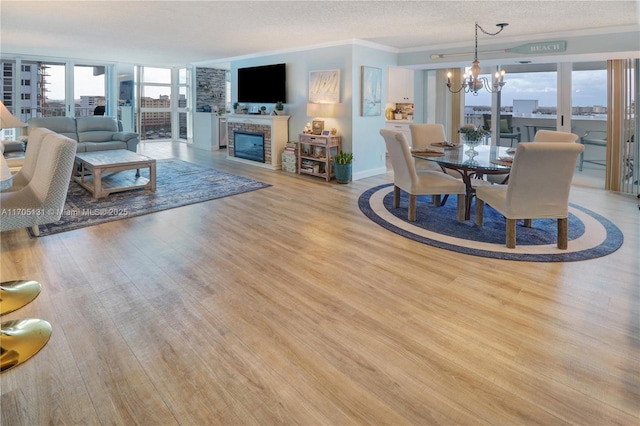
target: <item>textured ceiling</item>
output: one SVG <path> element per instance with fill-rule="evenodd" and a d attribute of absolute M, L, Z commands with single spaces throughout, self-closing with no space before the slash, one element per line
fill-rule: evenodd
<path fill-rule="evenodd" d="M 638 1 L 416 1 L 109 1 L 29 1 L 1 0 L 0 5 L 0 48 L 3 53 L 125 62 L 154 65 L 181 65 L 187 63 L 200 63 L 248 55 L 358 39 L 399 49 L 433 46 L 442 47 L 473 43 L 475 21 L 491 32 L 500 21 L 510 24 L 500 36 L 505 41 L 512 39 L 526 40 L 528 35 L 557 34 L 569 31 L 604 31 L 621 26 L 638 25 L 639 11 Z"/>

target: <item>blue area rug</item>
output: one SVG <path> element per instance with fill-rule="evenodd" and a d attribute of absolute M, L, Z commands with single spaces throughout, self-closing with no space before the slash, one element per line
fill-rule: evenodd
<path fill-rule="evenodd" d="M 271 186 L 258 181 L 175 159 L 169 159 L 156 161 L 156 192 L 151 192 L 140 189 L 116 193 L 97 200 L 93 199 L 90 193 L 75 182 L 70 183 L 65 206 L 61 219 L 57 222 L 40 226 L 40 237 L 108 222 L 138 216 L 159 211 L 243 193 Z M 148 169 L 141 169 L 141 175 L 148 178 Z M 118 173 L 128 173 L 135 174 L 135 169 Z M 30 229 L 29 234 L 34 237 Z"/>
<path fill-rule="evenodd" d="M 489 205 L 485 205 L 484 224 L 481 228 L 474 224 L 475 210 L 475 201 L 473 204 L 470 221 L 457 222 L 456 217 L 457 200 L 455 195 L 451 195 L 443 207 L 435 207 L 430 196 L 417 196 L 416 222 L 407 221 L 408 207 L 408 195 L 402 190 L 400 208 L 393 208 L 393 184 L 386 184 L 368 190 L 359 197 L 359 207 L 366 216 L 386 229 L 419 242 L 437 247 L 471 255 L 509 260 L 559 262 L 585 260 L 605 256 L 620 248 L 623 242 L 622 232 L 612 222 L 593 212 L 577 205 L 570 204 L 569 225 L 569 246 L 567 250 L 557 249 L 557 221 L 553 219 L 534 219 L 531 228 L 523 227 L 523 221 L 518 221 L 516 236 L 516 249 L 509 249 L 505 247 L 506 233 L 506 219 Z"/>

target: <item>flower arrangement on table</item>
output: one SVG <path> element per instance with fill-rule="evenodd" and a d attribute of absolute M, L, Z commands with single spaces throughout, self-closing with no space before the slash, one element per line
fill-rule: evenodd
<path fill-rule="evenodd" d="M 479 141 L 487 135 L 491 133 L 485 130 L 481 127 L 477 127 L 473 124 L 466 124 L 459 129 L 459 133 L 468 141 Z"/>
<path fill-rule="evenodd" d="M 481 127 L 477 127 L 473 124 L 466 124 L 459 129 L 459 133 L 461 134 L 462 140 L 466 145 L 470 146 L 470 149 L 468 151 L 464 152 L 472 158 L 479 153 L 473 149 L 479 145 L 484 137 L 491 133 Z"/>

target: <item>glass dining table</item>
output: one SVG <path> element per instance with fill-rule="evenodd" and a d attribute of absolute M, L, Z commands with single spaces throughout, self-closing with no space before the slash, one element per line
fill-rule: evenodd
<path fill-rule="evenodd" d="M 513 157 L 513 150 L 507 147 L 482 145 L 470 149 L 462 143 L 451 147 L 434 144 L 434 149 L 412 151 L 412 157 L 438 163 L 444 172 L 448 169 L 459 172 L 466 187 L 465 221 L 470 219 L 471 202 L 475 194 L 474 183 L 476 179 L 482 180 L 485 175 L 506 175 L 503 184 L 507 181 Z"/>

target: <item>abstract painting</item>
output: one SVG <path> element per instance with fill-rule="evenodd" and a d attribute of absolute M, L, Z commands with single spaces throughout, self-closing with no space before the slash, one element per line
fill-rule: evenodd
<path fill-rule="evenodd" d="M 340 69 L 335 69 L 333 70 L 311 71 L 309 75 L 309 103 L 339 103 L 340 101 L 339 93 L 340 89 Z"/>

